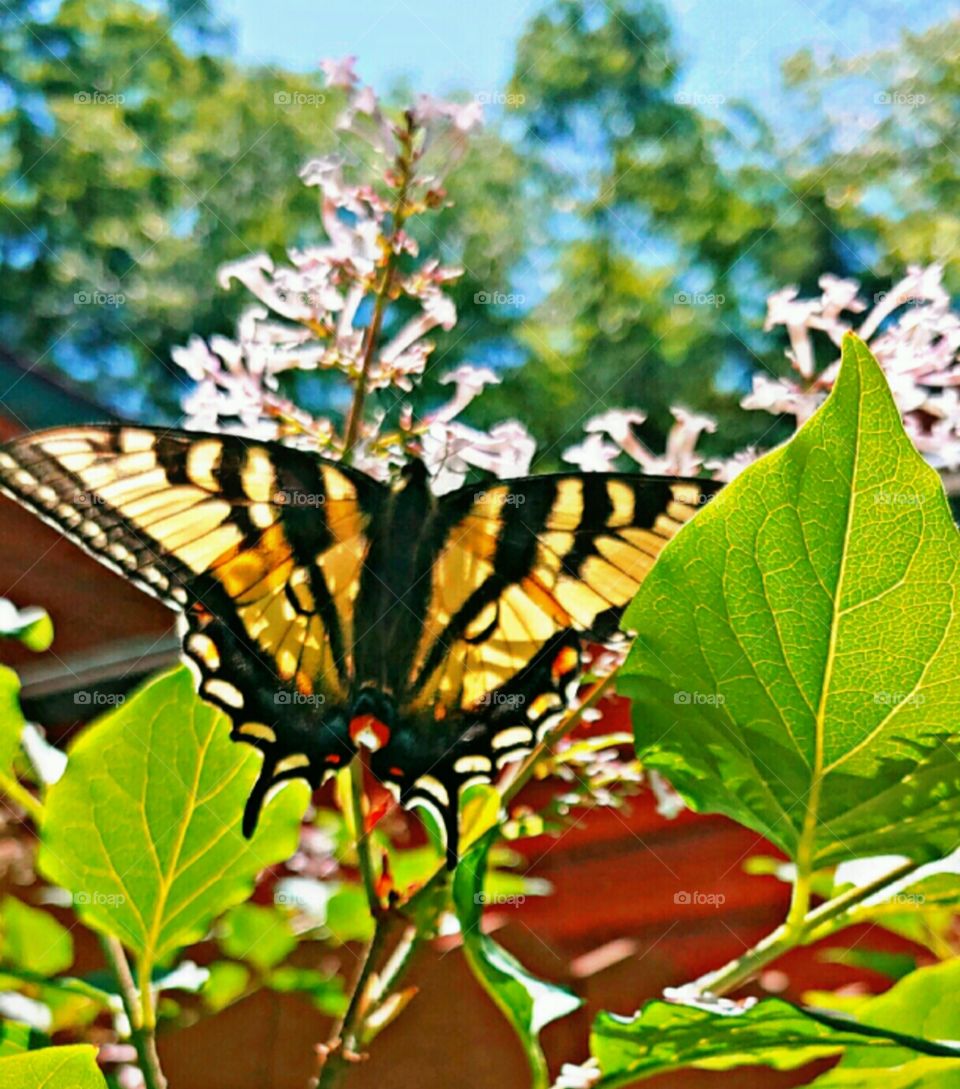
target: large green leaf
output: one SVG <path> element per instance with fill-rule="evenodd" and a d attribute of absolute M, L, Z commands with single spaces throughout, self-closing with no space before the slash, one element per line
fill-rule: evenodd
<path fill-rule="evenodd" d="M 598 1015 L 591 1034 L 591 1053 L 603 1076 L 596 1089 L 627 1084 L 683 1067 L 718 1070 L 744 1065 L 763 1065 L 778 1069 L 791 1069 L 849 1047 L 865 1053 L 915 1058 L 917 1053 L 896 1045 L 909 1043 L 932 1052 L 956 1053 L 959 1059 L 924 1056 L 924 1060 L 949 1070 L 960 1060 L 960 1045 L 937 1044 L 923 1038 L 911 1038 L 888 1027 L 860 1023 L 840 1016 L 805 1010 L 771 997 L 745 1009 L 728 1002 L 717 1002 L 713 1008 L 653 1001 L 632 1017 L 622 1017 L 604 1012 Z"/>
<path fill-rule="evenodd" d="M 40 1045 L 40 1040 L 47 1042 L 43 1036 L 30 1026 L 21 1022 L 9 1020 L 0 1020 L 0 1058 L 22 1053 Z"/>
<path fill-rule="evenodd" d="M 960 960 L 956 959 L 913 972 L 887 992 L 858 1007 L 858 1021 L 877 1026 L 896 1026 L 898 1030 L 932 1039 L 960 1039 Z M 847 1052 L 838 1066 L 812 1083 L 818 1089 L 872 1089 L 879 1084 L 888 1089 L 960 1089 L 960 1059 L 946 1060 L 917 1054 L 907 1049 L 879 1050 L 858 1048 Z"/>
<path fill-rule="evenodd" d="M 0 1058 L 0 1084 L 5 1089 L 106 1089 L 106 1082 L 96 1063 L 96 1050 L 93 1046 L 78 1045 L 76 1046 L 53 1047 L 6 1057 Z"/>
<path fill-rule="evenodd" d="M 454 905 L 461 928 L 465 953 L 473 974 L 509 1020 L 521 1041 L 531 1067 L 533 1089 L 546 1086 L 548 1078 L 546 1062 L 539 1041 L 539 1033 L 547 1024 L 576 1010 L 582 1001 L 570 991 L 532 976 L 517 960 L 481 930 L 488 851 L 498 833 L 495 828 L 478 840 L 460 862 L 455 874 L 453 888 Z"/>
<path fill-rule="evenodd" d="M 940 855 L 956 846 L 960 766 L 956 741 L 960 724 L 960 541 L 938 478 L 919 455 L 906 435 L 882 373 L 862 341 L 846 337 L 840 376 L 829 400 L 787 445 L 763 458 L 727 487 L 666 550 L 629 609 L 624 624 L 638 635 L 622 673 L 621 690 L 633 698 L 637 749 L 646 765 L 663 772 L 695 809 L 723 812 L 777 843 L 807 870 L 844 859 L 896 852 L 914 858 Z"/>
<path fill-rule="evenodd" d="M 196 698 L 188 671 L 181 668 L 161 676 L 87 730 L 72 747 L 66 774 L 48 791 L 39 862 L 46 877 L 72 891 L 76 909 L 87 924 L 117 937 L 140 958 L 142 972 L 180 947 L 203 936 L 213 917 L 249 896 L 256 875 L 263 867 L 290 856 L 296 848 L 300 816 L 306 804 L 304 784 L 284 787 L 266 809 L 255 837 L 247 842 L 239 831 L 243 806 L 256 775 L 258 759 L 253 750 L 230 741 L 226 716 Z"/>

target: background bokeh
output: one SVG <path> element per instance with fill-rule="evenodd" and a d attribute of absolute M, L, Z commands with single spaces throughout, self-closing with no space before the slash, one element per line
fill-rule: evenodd
<path fill-rule="evenodd" d="M 322 95 L 319 57 L 354 53 L 361 76 L 384 93 L 453 93 L 485 102 L 488 126 L 449 183 L 454 205 L 421 232 L 422 247 L 467 270 L 454 289 L 461 318 L 430 358 L 432 376 L 464 361 L 493 365 L 505 379 L 472 408 L 477 423 L 518 415 L 540 440 L 539 468 L 554 464 L 587 417 L 607 407 L 638 406 L 649 412 L 644 437 L 659 449 L 675 404 L 714 414 L 721 424 L 703 447 L 723 453 L 780 437 L 768 418 L 738 407 L 756 369 L 785 373 L 783 330 L 762 331 L 766 296 L 789 283 L 814 296 L 822 273 L 858 278 L 867 299 L 888 287 L 912 263 L 945 262 L 947 289 L 958 283 L 951 259 L 960 235 L 958 138 L 960 20 L 952 3 L 715 0 L 550 0 L 546 3 L 330 2 L 141 4 L 128 0 L 13 1 L 0 7 L 0 214 L 1 350 L 18 363 L 5 387 L 31 367 L 63 375 L 117 415 L 174 422 L 188 381 L 169 355 L 192 334 L 228 333 L 245 300 L 242 288 L 218 290 L 215 271 L 222 262 L 321 239 L 315 194 L 296 178 L 301 162 L 336 146 L 335 103 L 289 104 L 293 91 Z M 299 373 L 293 395 L 311 407 L 330 409 L 328 388 Z M 417 397 L 428 401 L 438 395 L 429 375 Z"/>

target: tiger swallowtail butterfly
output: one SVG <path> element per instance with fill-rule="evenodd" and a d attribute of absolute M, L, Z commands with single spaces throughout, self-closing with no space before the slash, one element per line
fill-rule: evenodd
<path fill-rule="evenodd" d="M 412 459 L 392 487 L 350 467 L 286 445 L 234 436 L 113 425 L 56 428 L 0 446 L 0 488 L 100 560 L 180 613 L 183 655 L 196 674 L 199 694 L 230 716 L 233 737 L 262 751 L 262 767 L 243 814 L 243 831 L 250 836 L 272 785 L 299 776 L 314 786 L 353 758 L 361 742 L 371 747 L 370 767 L 404 804 L 431 807 L 446 832 L 448 865 L 457 860 L 459 794 L 469 783 L 494 781 L 505 765 L 522 757 L 562 719 L 579 677 L 583 638 L 606 639 L 664 546 L 718 486 L 711 482 L 630 474 L 564 473 L 501 481 L 433 496 L 424 464 Z"/>

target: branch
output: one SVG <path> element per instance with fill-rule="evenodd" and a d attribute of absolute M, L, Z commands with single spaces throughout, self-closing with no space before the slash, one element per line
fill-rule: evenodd
<path fill-rule="evenodd" d="M 101 933 L 100 942 L 106 961 L 117 982 L 124 1010 L 131 1029 L 131 1040 L 137 1051 L 138 1063 L 147 1089 L 167 1089 L 168 1083 L 162 1071 L 156 1047 L 155 1026 L 144 1022 L 142 995 L 138 993 L 124 949 L 116 938 Z"/>
<path fill-rule="evenodd" d="M 924 863 L 909 861 L 864 886 L 859 886 L 822 904 L 808 913 L 798 922 L 787 921 L 745 953 L 723 967 L 696 980 L 692 986 L 701 994 L 723 995 L 739 987 L 758 971 L 792 949 L 822 935 L 815 933 L 819 928 L 845 914 L 849 909 L 918 869 Z"/>
<path fill-rule="evenodd" d="M 343 454 L 344 460 L 348 457 L 357 441 L 361 427 L 370 371 L 375 357 L 385 312 L 389 301 L 397 258 L 397 242 L 405 220 L 407 209 L 407 195 L 412 173 L 412 148 L 413 126 L 412 118 L 408 113 L 406 130 L 399 135 L 403 146 L 397 161 L 399 176 L 396 201 L 394 205 L 390 234 L 385 240 L 384 266 L 375 290 L 375 299 L 371 319 L 366 332 L 361 367 L 345 433 Z"/>

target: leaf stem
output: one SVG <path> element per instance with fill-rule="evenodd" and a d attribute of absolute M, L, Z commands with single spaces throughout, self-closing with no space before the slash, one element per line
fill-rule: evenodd
<path fill-rule="evenodd" d="M 859 886 L 825 902 L 812 911 L 806 911 L 800 920 L 791 922 L 790 915 L 783 924 L 749 950 L 723 967 L 699 978 L 693 985 L 697 992 L 723 995 L 739 987 L 758 971 L 791 949 L 826 935 L 829 930 L 817 934 L 818 929 L 842 916 L 851 908 L 918 869 L 923 863 L 908 860 L 892 871 L 863 886 Z M 802 895 L 809 897 L 809 887 Z M 795 895 L 793 903 L 799 903 Z"/>
<path fill-rule="evenodd" d="M 38 826 L 43 815 L 43 804 L 33 795 L 14 777 L 4 772 L 0 772 L 0 791 L 8 796 L 13 802 L 21 807 L 28 815 L 36 826 Z"/>
<path fill-rule="evenodd" d="M 151 1024 L 146 1022 L 144 1016 L 144 993 L 143 988 L 138 992 L 125 951 L 117 938 L 101 934 L 100 942 L 106 961 L 117 982 L 124 1010 L 131 1029 L 131 1040 L 137 1051 L 138 1063 L 147 1089 L 167 1089 L 168 1084 L 161 1067 L 156 1047 L 155 1027 L 152 1021 L 152 995 L 147 999 L 151 1012 Z M 146 990 L 150 994 L 149 980 Z"/>
<path fill-rule="evenodd" d="M 402 148 L 397 158 L 398 176 L 396 200 L 393 207 L 390 233 L 384 240 L 384 264 L 374 292 L 374 305 L 364 342 L 361 366 L 345 433 L 343 455 L 347 459 L 359 437 L 371 369 L 380 337 L 384 316 L 389 300 L 397 259 L 397 243 L 406 218 L 408 191 L 412 174 L 413 118 L 407 114 L 407 129 L 398 134 Z"/>
<path fill-rule="evenodd" d="M 376 876 L 370 837 L 365 825 L 366 821 L 364 806 L 363 758 L 361 753 L 355 757 L 350 766 L 351 807 L 355 829 L 357 858 L 370 913 L 375 919 L 382 913 L 382 906 L 376 890 Z"/>

